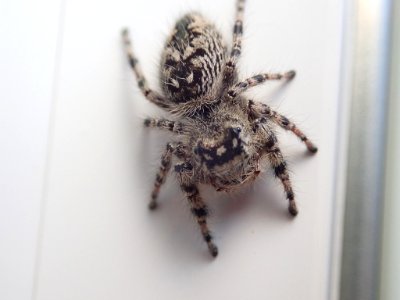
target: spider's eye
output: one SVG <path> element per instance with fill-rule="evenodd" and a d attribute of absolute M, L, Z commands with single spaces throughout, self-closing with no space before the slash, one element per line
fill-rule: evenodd
<path fill-rule="evenodd" d="M 239 133 L 243 130 L 239 127 L 233 127 L 232 130 L 235 135 L 239 135 Z"/>

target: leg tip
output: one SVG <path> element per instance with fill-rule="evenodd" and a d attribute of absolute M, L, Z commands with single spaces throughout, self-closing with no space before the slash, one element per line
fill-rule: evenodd
<path fill-rule="evenodd" d="M 318 148 L 314 146 L 313 147 L 309 147 L 308 149 L 310 153 L 311 152 L 313 154 L 317 153 L 318 152 Z"/>
<path fill-rule="evenodd" d="M 296 71 L 292 70 L 290 71 L 288 71 L 285 75 L 285 77 L 289 80 L 293 79 L 296 75 Z"/>
<path fill-rule="evenodd" d="M 123 28 L 121 31 L 121 35 L 123 36 L 127 36 L 129 33 L 129 32 L 128 28 Z"/>
<path fill-rule="evenodd" d="M 151 201 L 148 206 L 149 209 L 151 210 L 155 210 L 158 206 L 157 202 L 153 201 Z"/>
<path fill-rule="evenodd" d="M 292 200 L 289 204 L 289 205 L 288 209 L 290 214 L 293 216 L 297 216 L 298 214 L 298 210 L 295 202 L 293 201 Z"/>
<path fill-rule="evenodd" d="M 218 256 L 218 250 L 217 246 L 213 245 L 215 244 L 210 244 L 209 247 L 210 254 L 211 254 L 213 258 L 214 256 L 214 258 Z"/>
<path fill-rule="evenodd" d="M 146 118 L 143 123 L 145 127 L 149 127 L 151 123 L 151 120 L 148 118 Z"/>

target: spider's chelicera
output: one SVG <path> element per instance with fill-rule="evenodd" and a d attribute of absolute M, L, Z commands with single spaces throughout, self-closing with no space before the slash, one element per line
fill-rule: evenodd
<path fill-rule="evenodd" d="M 285 160 L 283 159 L 273 127 L 277 125 L 295 134 L 303 142 L 311 153 L 317 152 L 317 148 L 302 132 L 296 125 L 267 105 L 243 97 L 243 92 L 268 80 L 291 80 L 295 75 L 294 71 L 282 73 L 264 73 L 246 79 L 242 81 L 238 81 L 237 62 L 241 53 L 243 26 L 244 0 L 238 0 L 233 35 L 233 46 L 229 53 L 221 36 L 214 26 L 197 13 L 187 14 L 177 21 L 172 33 L 166 43 L 162 56 L 160 68 L 160 81 L 163 93 L 158 93 L 149 88 L 132 49 L 128 31 L 124 30 L 122 34 L 130 65 L 135 73 L 139 88 L 148 100 L 169 112 L 175 120 L 149 118 L 144 121 L 145 126 L 168 130 L 174 134 L 174 140 L 168 143 L 161 159 L 161 166 L 156 178 L 149 206 L 152 210 L 157 207 L 157 196 L 174 159 L 175 163 L 173 168 L 181 188 L 187 199 L 211 254 L 217 257 L 218 251 L 207 224 L 208 209 L 199 192 L 199 184 L 208 184 L 221 191 L 227 191 L 252 181 L 260 174 L 261 161 L 267 159 L 282 184 L 289 202 L 288 209 L 293 216 L 297 215 L 298 211 Z"/>

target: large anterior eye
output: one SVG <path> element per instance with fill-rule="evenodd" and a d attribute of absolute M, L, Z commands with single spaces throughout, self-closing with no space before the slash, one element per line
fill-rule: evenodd
<path fill-rule="evenodd" d="M 242 129 L 241 127 L 235 126 L 234 127 L 230 127 L 228 130 L 230 136 L 237 137 L 239 137 L 240 132 L 241 134 Z"/>
<path fill-rule="evenodd" d="M 233 130 L 236 134 L 238 134 L 243 130 L 239 127 L 234 127 Z"/>

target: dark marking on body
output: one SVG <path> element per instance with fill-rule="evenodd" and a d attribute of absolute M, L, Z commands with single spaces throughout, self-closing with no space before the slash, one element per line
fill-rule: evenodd
<path fill-rule="evenodd" d="M 190 171 L 194 168 L 193 167 L 190 163 L 183 163 L 175 165 L 175 171 L 178 173 L 189 171 Z"/>
<path fill-rule="evenodd" d="M 265 145 L 267 149 L 271 149 L 276 143 L 277 141 L 276 139 L 272 134 L 268 139 Z"/>
<path fill-rule="evenodd" d="M 188 26 L 194 21 L 187 15 L 186 15 L 177 22 L 175 28 L 177 31 L 174 37 L 177 41 L 184 39 L 188 34 Z"/>
<path fill-rule="evenodd" d="M 229 91 L 228 94 L 231 98 L 235 98 L 236 97 L 236 93 L 233 91 Z"/>
<path fill-rule="evenodd" d="M 195 148 L 195 153 L 199 155 L 202 159 L 202 162 L 206 164 L 208 168 L 212 169 L 216 166 L 222 165 L 232 160 L 237 156 L 244 154 L 242 142 L 239 136 L 240 132 L 240 128 L 229 128 L 228 132 L 225 136 L 224 141 L 220 144 L 214 147 L 210 148 L 205 147 L 199 143 L 196 149 Z M 218 155 L 218 149 L 222 147 L 226 148 L 222 155 L 220 152 Z"/>

